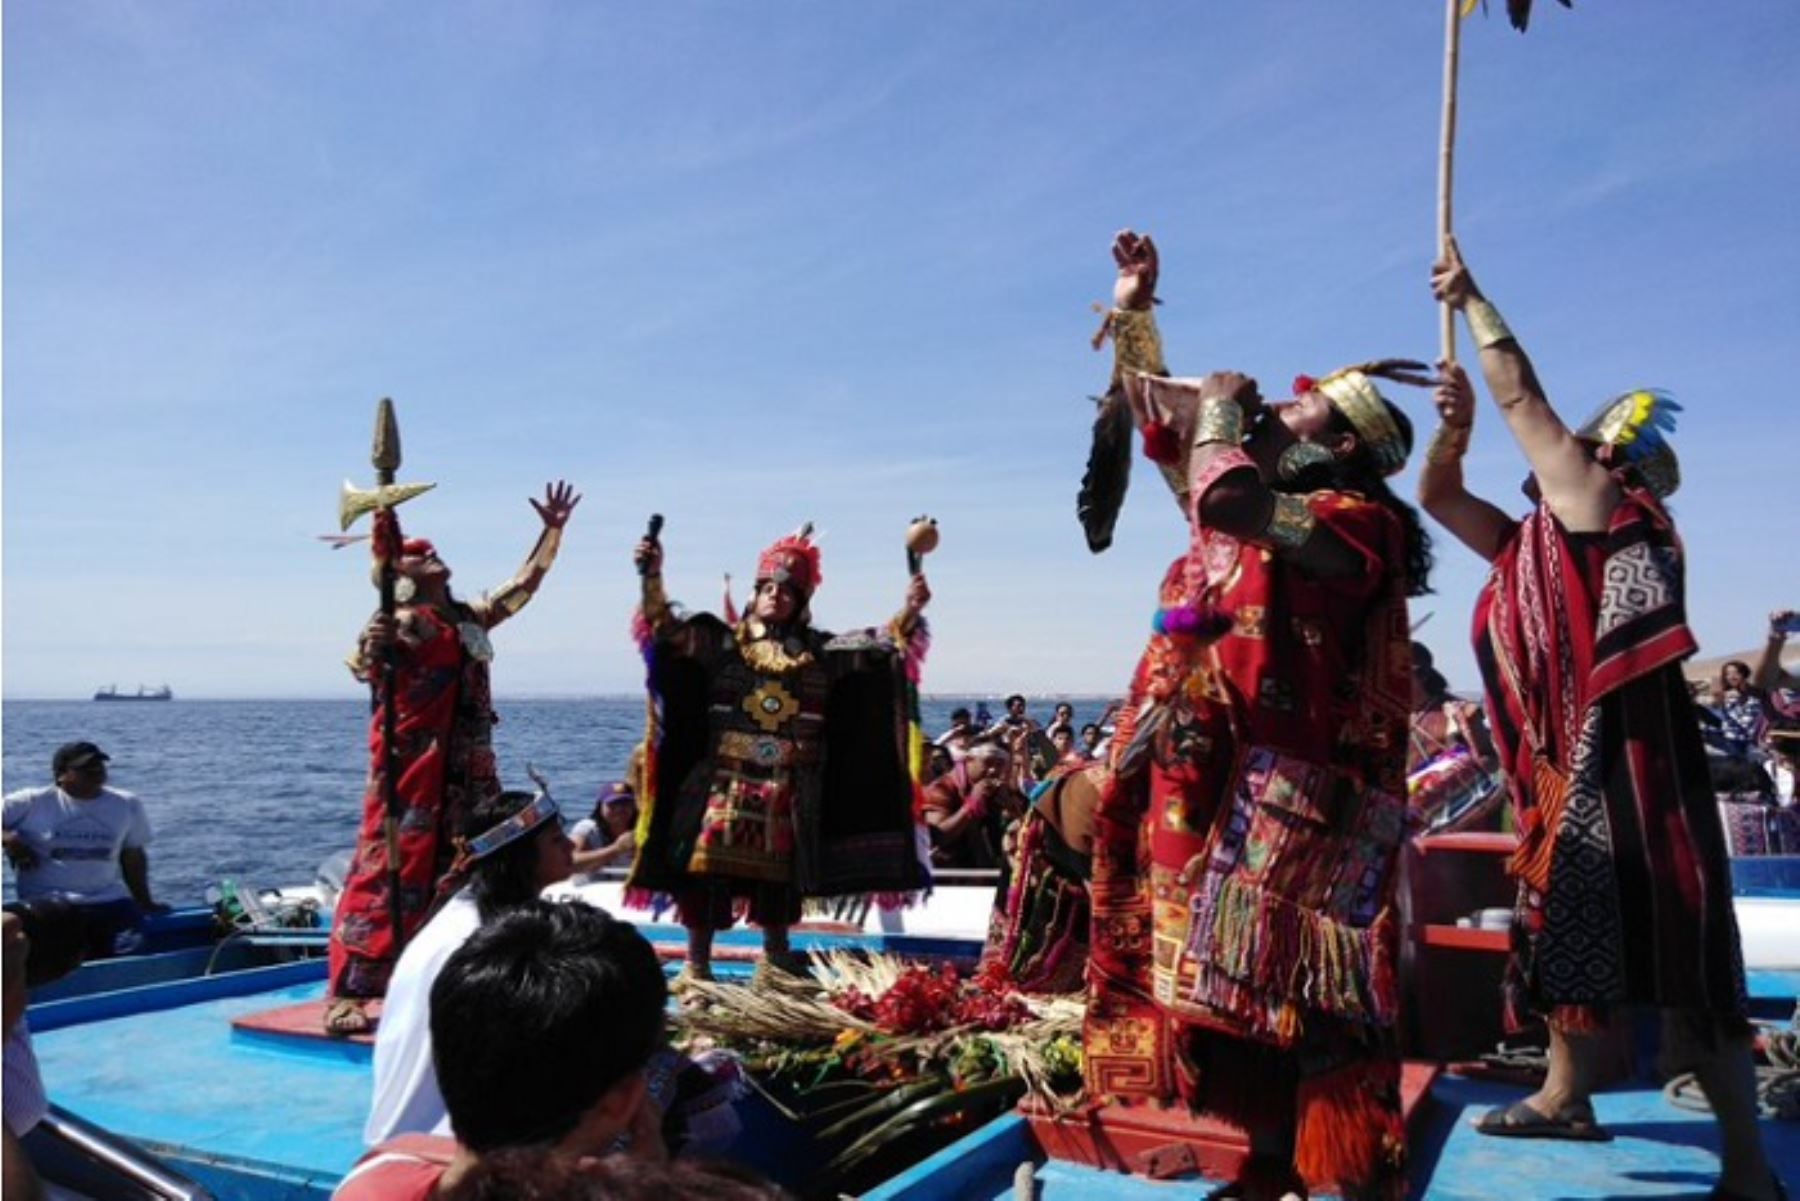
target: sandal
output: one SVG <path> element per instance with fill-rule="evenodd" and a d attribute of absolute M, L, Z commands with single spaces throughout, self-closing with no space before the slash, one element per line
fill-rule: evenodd
<path fill-rule="evenodd" d="M 325 1033 L 336 1038 L 346 1038 L 370 1034 L 375 1026 L 367 1010 L 367 1002 L 357 998 L 342 997 L 332 1000 L 324 1012 L 322 1022 Z"/>
<path fill-rule="evenodd" d="M 1494 1108 L 1475 1123 L 1475 1129 L 1484 1136 L 1555 1139 L 1598 1142 L 1611 1141 L 1612 1135 L 1597 1124 L 1590 1104 L 1583 1103 L 1566 1107 L 1554 1115 L 1544 1115 L 1523 1100 L 1510 1106 Z"/>

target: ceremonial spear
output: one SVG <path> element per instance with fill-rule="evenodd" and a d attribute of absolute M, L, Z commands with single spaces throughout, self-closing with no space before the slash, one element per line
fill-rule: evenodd
<path fill-rule="evenodd" d="M 396 707 L 395 700 L 396 654 L 391 644 L 382 655 L 377 681 L 371 681 L 371 704 L 382 709 L 381 759 L 379 769 L 388 883 L 388 910 L 397 953 L 406 940 L 401 899 L 402 885 L 399 850 L 400 809 L 395 772 Z M 431 483 L 399 485 L 394 482 L 401 460 L 401 444 L 393 402 L 385 397 L 378 402 L 371 455 L 377 486 L 371 490 L 357 489 L 346 480 L 340 498 L 340 528 L 346 532 L 364 512 L 388 511 L 435 486 Z M 378 520 L 372 547 L 377 566 L 381 613 L 391 630 L 396 612 L 396 574 L 394 560 L 401 552 L 400 544 L 388 537 Z"/>
<path fill-rule="evenodd" d="M 1447 258 L 1452 235 L 1452 202 L 1461 20 L 1480 3 L 1485 7 L 1485 0 L 1446 0 L 1446 26 L 1438 184 L 1438 255 Z M 1448 304 L 1440 304 L 1440 333 L 1441 357 L 1452 363 L 1456 359 L 1455 312 Z M 1533 0 L 1507 0 L 1508 17 L 1513 26 L 1522 33 L 1528 28 Z M 1558 0 L 1565 7 L 1572 7 L 1571 0 Z"/>

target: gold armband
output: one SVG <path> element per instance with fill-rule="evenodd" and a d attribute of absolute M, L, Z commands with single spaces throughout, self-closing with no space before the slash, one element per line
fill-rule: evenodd
<path fill-rule="evenodd" d="M 1112 310 L 1110 327 L 1115 349 L 1113 383 L 1117 384 L 1128 374 L 1140 372 L 1155 375 L 1166 374 L 1160 335 L 1152 312 L 1148 309 Z"/>
<path fill-rule="evenodd" d="M 1227 398 L 1212 398 L 1201 403 L 1197 419 L 1193 445 L 1198 446 L 1215 443 L 1236 447 L 1242 443 L 1245 422 L 1241 405 Z"/>
<path fill-rule="evenodd" d="M 1316 517 L 1303 498 L 1285 493 L 1276 493 L 1268 524 L 1263 531 L 1263 539 L 1279 551 L 1296 551 L 1307 541 L 1316 526 Z"/>
<path fill-rule="evenodd" d="M 1516 339 L 1495 307 L 1484 298 L 1478 297 L 1467 302 L 1463 310 L 1473 339 L 1478 349 L 1487 349 L 1502 341 Z"/>
<path fill-rule="evenodd" d="M 551 527 L 544 530 L 525 563 L 514 577 L 494 590 L 488 597 L 488 603 L 500 619 L 514 616 L 527 605 L 555 560 L 560 547 L 562 532 L 560 528 Z"/>
<path fill-rule="evenodd" d="M 1425 453 L 1426 462 L 1432 464 L 1445 464 L 1460 461 L 1467 451 L 1470 443 L 1471 427 L 1467 425 L 1457 426 L 1442 422 L 1435 431 Z"/>

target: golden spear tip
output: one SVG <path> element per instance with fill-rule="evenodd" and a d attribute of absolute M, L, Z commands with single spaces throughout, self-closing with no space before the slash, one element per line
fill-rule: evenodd
<path fill-rule="evenodd" d="M 391 483 L 401 463 L 401 444 L 396 415 L 392 399 L 384 397 L 378 402 L 371 458 L 372 464 L 378 472 L 378 484 Z"/>

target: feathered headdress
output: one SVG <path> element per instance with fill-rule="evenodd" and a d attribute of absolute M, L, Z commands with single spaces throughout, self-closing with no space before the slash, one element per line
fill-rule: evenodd
<path fill-rule="evenodd" d="M 1679 464 L 1673 448 L 1665 436 L 1675 430 L 1681 406 L 1662 390 L 1638 389 L 1607 401 L 1575 432 L 1577 437 L 1610 449 L 1613 463 L 1622 463 L 1634 470 L 1659 497 L 1671 496 L 1680 485 Z"/>
<path fill-rule="evenodd" d="M 764 550 L 758 560 L 756 581 L 770 580 L 791 585 L 803 600 L 810 598 L 822 583 L 822 566 L 819 548 L 811 539 L 812 525 L 809 521 L 795 533 L 777 541 Z"/>

